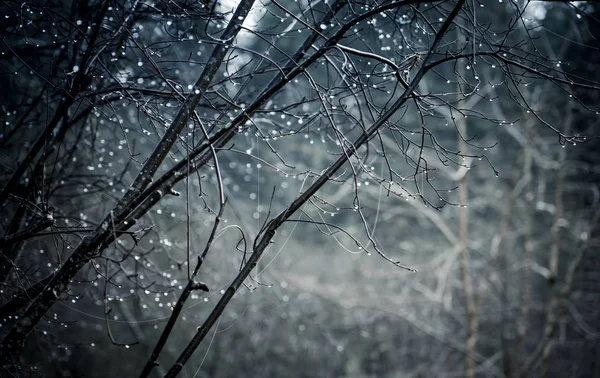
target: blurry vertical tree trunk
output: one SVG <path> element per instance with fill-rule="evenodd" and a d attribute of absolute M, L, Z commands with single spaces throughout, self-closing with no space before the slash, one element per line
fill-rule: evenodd
<path fill-rule="evenodd" d="M 524 222 L 523 233 L 523 247 L 525 254 L 525 272 L 523 278 L 524 286 L 521 298 L 521 304 L 520 313 L 517 322 L 517 347 L 514 356 L 518 367 L 524 362 L 526 337 L 527 333 L 529 313 L 531 307 L 532 297 L 533 273 L 532 269 L 534 258 L 534 252 L 532 230 L 532 214 L 535 210 L 535 205 L 532 184 L 532 165 L 533 163 L 531 142 L 533 142 L 532 133 L 533 125 L 531 121 L 525 122 L 525 142 L 523 146 L 523 171 L 525 202 L 525 206 L 522 213 Z"/>
<path fill-rule="evenodd" d="M 472 279 L 469 264 L 469 245 L 468 241 L 469 225 L 469 218 L 468 214 L 469 210 L 467 206 L 469 200 L 468 189 L 468 183 L 466 169 L 459 179 L 458 184 L 459 205 L 463 205 L 458 209 L 459 215 L 460 270 L 460 271 L 467 318 L 467 333 L 465 363 L 465 376 L 468 378 L 473 378 L 475 374 L 477 334 L 478 326 Z M 459 78 L 456 90 L 458 98 L 457 108 L 460 112 L 465 106 L 463 92 L 470 90 L 461 86 L 461 82 L 465 82 L 467 58 L 463 58 L 456 61 L 456 70 Z M 467 121 L 463 114 L 457 113 L 455 117 L 458 134 L 458 149 L 460 154 L 468 155 L 468 146 L 465 140 L 468 138 Z M 468 52 L 469 47 L 466 42 L 465 29 L 459 29 L 457 38 L 459 46 L 464 47 Z M 466 165 L 471 162 L 463 160 L 461 163 Z M 459 22 L 463 28 L 465 23 Z"/>
<path fill-rule="evenodd" d="M 541 376 L 546 377 L 549 373 L 549 359 L 552 347 L 561 316 L 563 304 L 558 284 L 559 280 L 559 263 L 561 251 L 561 230 L 564 226 L 563 211 L 563 187 L 565 176 L 566 148 L 560 148 L 558 156 L 558 165 L 556 175 L 556 180 L 554 198 L 554 204 L 556 209 L 555 216 L 555 220 L 552 230 L 552 242 L 550 251 L 549 262 L 550 278 L 549 276 L 550 294 L 550 298 L 546 314 L 546 324 L 544 330 L 543 340 L 541 346 L 542 350 L 541 365 Z M 573 100 L 567 102 L 566 111 L 565 126 L 568 133 L 572 129 L 573 113 Z"/>

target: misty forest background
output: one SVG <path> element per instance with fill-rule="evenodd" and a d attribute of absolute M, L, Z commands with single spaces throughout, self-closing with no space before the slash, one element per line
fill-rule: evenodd
<path fill-rule="evenodd" d="M 284 0 L 230 1 L 48 0 L 0 2 L 0 356 L 3 377 L 163 377 L 523 377 L 600 377 L 600 186 L 600 74 L 600 6 L 591 2 L 464 1 Z"/>

